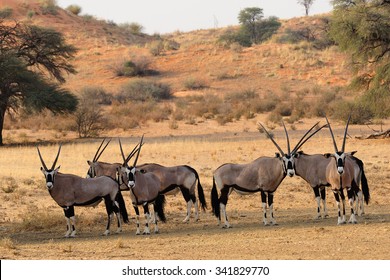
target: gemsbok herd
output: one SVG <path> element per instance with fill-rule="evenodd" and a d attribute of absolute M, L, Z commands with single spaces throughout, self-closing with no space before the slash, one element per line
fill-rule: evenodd
<path fill-rule="evenodd" d="M 348 127 L 350 120 L 350 116 L 345 127 L 341 151 L 338 147 L 330 123 L 326 117 L 326 125 L 319 126 L 319 121 L 303 135 L 295 146 L 291 150 L 288 132 L 282 120 L 288 150 L 283 150 L 263 125 L 259 123 L 259 131 L 265 132 L 278 151 L 274 157 L 260 157 L 247 164 L 226 163 L 218 167 L 213 174 L 211 197 L 212 213 L 217 217 L 219 226 L 223 218 L 223 228 L 231 228 L 226 210 L 228 199 L 232 191 L 242 195 L 260 192 L 262 203 L 264 225 L 277 225 L 273 210 L 274 194 L 285 177 L 297 175 L 309 183 L 314 192 L 317 204 L 317 218 L 328 217 L 326 205 L 325 186 L 331 186 L 338 208 L 338 224 L 346 224 L 346 205 L 344 191 L 346 191 L 350 208 L 349 223 L 357 223 L 356 215 L 364 214 L 364 202 L 368 205 L 370 197 L 367 179 L 365 175 L 363 162 L 354 156 L 355 152 L 345 152 Z M 49 169 L 45 163 L 38 147 L 38 154 L 42 165 L 41 170 L 45 176 L 47 190 L 56 203 L 64 210 L 67 226 L 65 237 L 75 237 L 76 233 L 74 206 L 95 206 L 104 200 L 108 218 L 107 225 L 103 235 L 109 235 L 111 220 L 115 214 L 118 227 L 117 232 L 122 232 L 122 221 L 128 224 L 129 220 L 122 192 L 128 192 L 136 215 L 136 235 L 140 234 L 140 213 L 138 207 L 142 206 L 144 212 L 145 226 L 143 234 L 150 234 L 149 222 L 153 222 L 155 234 L 159 232 L 158 221 L 165 222 L 166 218 L 164 212 L 165 196 L 181 192 L 187 204 L 185 222 L 190 220 L 192 205 L 195 209 L 195 220 L 199 220 L 199 205 L 203 211 L 207 208 L 204 192 L 197 171 L 189 165 L 183 165 L 168 167 L 155 163 L 137 164 L 144 141 L 144 136 L 126 157 L 119 138 L 119 146 L 122 157 L 122 163 L 107 163 L 98 161 L 111 140 L 103 139 L 92 160 L 87 162 L 89 166 L 86 178 L 70 174 L 61 174 L 56 166 L 61 150 L 60 144 L 55 160 Z M 336 151 L 332 153 L 308 155 L 299 150 L 308 140 L 323 128 L 328 128 Z M 151 215 L 150 208 L 154 209 Z"/>

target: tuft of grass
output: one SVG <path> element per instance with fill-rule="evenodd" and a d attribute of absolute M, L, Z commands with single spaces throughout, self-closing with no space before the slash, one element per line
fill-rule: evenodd
<path fill-rule="evenodd" d="M 14 193 L 19 186 L 16 180 L 12 177 L 4 177 L 2 180 L 1 184 L 3 185 L 2 188 L 3 192 L 8 194 L 13 193 Z"/>
<path fill-rule="evenodd" d="M 1 247 L 5 249 L 16 249 L 17 247 L 16 248 L 16 243 L 10 238 L 9 237 L 5 237 L 0 240 L 0 247 Z"/>

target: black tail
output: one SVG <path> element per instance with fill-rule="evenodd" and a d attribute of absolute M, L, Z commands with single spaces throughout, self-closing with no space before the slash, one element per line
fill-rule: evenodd
<path fill-rule="evenodd" d="M 199 176 L 196 170 L 190 166 L 186 165 L 187 168 L 191 170 L 194 174 L 198 182 L 197 186 L 198 192 L 198 196 L 201 206 L 204 212 L 207 208 L 207 204 L 206 202 L 204 193 L 203 188 L 201 185 Z"/>
<path fill-rule="evenodd" d="M 117 203 L 118 201 L 120 213 L 122 217 L 124 223 L 129 223 L 129 220 L 127 211 L 125 203 L 123 197 L 121 193 L 121 191 L 118 191 L 116 198 Z"/>
<path fill-rule="evenodd" d="M 369 190 L 367 179 L 365 175 L 364 168 L 364 162 L 359 159 L 355 157 L 353 157 L 353 158 L 358 165 L 360 169 L 361 173 L 361 180 L 362 190 L 364 198 L 365 203 L 368 204 L 370 199 L 370 195 Z"/>
<path fill-rule="evenodd" d="M 220 204 L 218 196 L 218 193 L 215 182 L 215 178 L 213 176 L 213 186 L 211 191 L 211 195 L 212 211 L 215 216 L 219 219 L 220 219 Z"/>
<path fill-rule="evenodd" d="M 161 194 L 159 194 L 156 199 L 154 203 L 154 209 L 158 216 L 161 222 L 166 222 L 166 219 L 164 211 L 165 201 L 165 196 Z"/>
<path fill-rule="evenodd" d="M 361 180 L 362 188 L 364 199 L 367 205 L 369 203 L 370 197 L 369 189 L 367 179 L 365 175 L 363 167 L 363 163 L 362 162 L 361 169 L 362 173 L 361 174 Z"/>

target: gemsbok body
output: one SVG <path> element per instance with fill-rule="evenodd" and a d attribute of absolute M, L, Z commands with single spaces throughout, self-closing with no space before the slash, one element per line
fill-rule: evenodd
<path fill-rule="evenodd" d="M 316 218 L 324 217 L 328 217 L 326 202 L 326 191 L 325 187 L 330 186 L 330 184 L 327 180 L 326 173 L 326 169 L 331 160 L 330 158 L 325 156 L 322 154 L 317 154 L 309 155 L 301 151 L 294 153 L 295 174 L 299 176 L 307 182 L 312 188 L 314 192 L 317 205 L 317 213 Z M 364 171 L 363 162 L 351 154 L 347 156 L 352 159 L 354 170 L 354 180 L 359 187 L 361 182 L 362 185 L 362 189 L 365 194 L 364 196 L 367 201 L 369 191 L 367 181 Z M 364 214 L 364 206 L 362 193 L 359 188 L 357 195 L 357 201 L 356 210 L 359 216 Z M 322 203 L 323 217 L 321 214 L 321 201 Z"/>
<path fill-rule="evenodd" d="M 37 146 L 38 154 L 42 164 L 41 170 L 45 177 L 46 181 L 46 186 L 51 196 L 58 205 L 63 208 L 67 223 L 67 231 L 64 237 L 75 237 L 76 233 L 74 206 L 96 206 L 103 200 L 104 200 L 108 217 L 106 229 L 103 235 L 107 235 L 110 234 L 110 228 L 111 220 L 115 212 L 118 223 L 118 232 L 122 232 L 121 221 L 119 216 L 120 208 L 124 206 L 115 202 L 119 191 L 119 186 L 117 182 L 111 178 L 106 176 L 91 178 L 84 178 L 70 174 L 63 174 L 59 172 L 60 167 L 55 168 L 56 163 L 60 154 L 61 146 L 60 146 L 54 162 L 51 168 L 48 169 Z"/>
<path fill-rule="evenodd" d="M 89 167 L 86 178 L 93 178 L 102 176 L 106 176 L 110 177 L 115 180 L 117 180 L 116 176 L 117 174 L 117 169 L 122 165 L 119 163 L 107 163 L 98 161 L 100 157 L 108 145 L 110 143 L 111 139 L 107 141 L 106 145 L 101 149 L 105 141 L 105 137 L 101 143 L 92 160 L 93 161 L 87 160 Z M 120 191 L 117 196 L 117 202 L 124 206 L 120 208 L 122 219 L 123 217 L 123 222 L 128 223 L 129 221 L 127 211 L 123 197 L 121 191 L 124 190 L 128 190 L 127 186 L 120 184 Z"/>
<path fill-rule="evenodd" d="M 154 213 L 154 217 L 156 217 L 156 213 L 162 222 L 166 222 L 164 211 L 165 197 L 160 191 L 161 187 L 161 183 L 158 177 L 154 173 L 145 171 L 140 169 L 136 166 L 137 162 L 143 142 L 143 136 L 141 141 L 125 159 L 122 147 L 120 142 L 120 147 L 124 162 L 120 168 L 118 168 L 118 177 L 130 188 L 130 196 L 136 215 L 136 223 L 137 227 L 136 234 L 140 234 L 139 210 L 138 206 L 142 205 L 144 209 L 145 221 L 145 228 L 143 234 L 150 234 L 149 223 L 150 219 L 149 204 L 153 204 Z M 127 165 L 129 161 L 137 152 L 137 156 L 132 166 Z M 155 230 L 154 229 L 155 234 L 159 232 L 157 218 L 154 218 Z"/>
<path fill-rule="evenodd" d="M 211 192 L 211 197 L 213 213 L 221 223 L 221 211 L 224 218 L 224 223 L 223 228 L 229 228 L 230 226 L 226 212 L 226 207 L 230 193 L 234 191 L 242 195 L 260 192 L 261 194 L 263 213 L 263 221 L 264 225 L 275 225 L 276 223 L 273 212 L 273 199 L 274 193 L 280 184 L 287 175 L 291 177 L 295 175 L 294 166 L 294 161 L 291 153 L 289 139 L 287 131 L 283 123 L 284 128 L 287 140 L 288 153 L 284 152 L 267 131 L 264 126 L 260 124 L 271 140 L 280 152 L 280 154 L 277 153 L 275 157 L 261 157 L 247 164 L 235 164 L 231 163 L 223 164 L 214 171 L 213 178 L 213 186 Z M 293 150 L 294 152 L 301 147 L 305 142 L 322 128 L 318 129 L 305 139 L 307 135 L 318 123 L 304 135 Z M 267 200 L 268 198 L 269 216 L 270 222 L 267 221 Z M 221 192 L 218 197 L 218 190 Z"/>
<path fill-rule="evenodd" d="M 207 208 L 203 189 L 200 182 L 199 176 L 196 170 L 190 166 L 186 165 L 167 167 L 154 163 L 146 163 L 138 166 L 138 169 L 155 174 L 159 179 L 161 183 L 160 193 L 167 195 L 176 194 L 180 190 L 187 204 L 187 209 L 186 216 L 183 222 L 188 222 L 190 218 L 192 205 L 194 205 L 195 211 L 195 221 L 199 221 L 199 208 L 198 201 L 195 194 L 196 188 L 197 187 L 199 201 L 203 210 Z"/>
<path fill-rule="evenodd" d="M 326 177 L 331 187 L 335 197 L 338 208 L 338 224 L 342 224 L 346 222 L 345 215 L 345 203 L 344 188 L 347 192 L 351 212 L 349 223 L 357 223 L 354 207 L 355 194 L 359 193 L 359 188 L 354 178 L 356 171 L 354 165 L 355 162 L 351 159 L 352 153 L 345 153 L 345 147 L 346 139 L 350 117 L 349 117 L 345 128 L 343 142 L 341 150 L 338 149 L 331 127 L 327 118 L 326 118 L 334 145 L 335 150 L 335 154 L 327 154 L 325 155 L 331 159 L 326 168 Z M 367 204 L 369 200 L 369 193 L 367 187 L 366 191 L 363 187 L 363 194 Z M 340 201 L 340 197 L 342 201 L 342 211 L 341 213 Z"/>

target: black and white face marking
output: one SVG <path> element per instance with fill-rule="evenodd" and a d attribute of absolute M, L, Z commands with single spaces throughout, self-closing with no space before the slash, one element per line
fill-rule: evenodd
<path fill-rule="evenodd" d="M 338 152 L 334 154 L 334 156 L 336 160 L 337 170 L 340 175 L 343 174 L 344 170 L 345 159 L 346 157 L 345 153 L 341 152 Z"/>
<path fill-rule="evenodd" d="M 45 177 L 46 181 L 46 186 L 49 191 L 54 187 L 54 184 L 55 176 L 58 171 L 59 167 L 57 169 L 53 170 L 45 170 L 45 169 L 41 167 L 41 171 L 42 171 Z"/>
<path fill-rule="evenodd" d="M 135 185 L 135 176 L 136 168 L 134 167 L 127 167 L 126 166 L 125 171 L 128 181 L 128 186 L 129 188 L 133 188 Z"/>
<path fill-rule="evenodd" d="M 295 174 L 294 157 L 290 155 L 286 155 L 282 157 L 283 163 L 285 170 L 286 174 L 290 177 L 293 177 Z"/>

